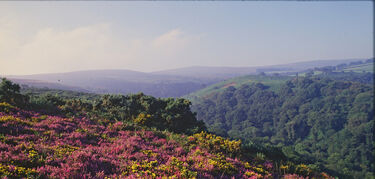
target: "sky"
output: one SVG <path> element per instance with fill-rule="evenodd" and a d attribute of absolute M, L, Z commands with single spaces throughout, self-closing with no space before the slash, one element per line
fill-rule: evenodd
<path fill-rule="evenodd" d="M 101 69 L 124 69 L 147 72 L 192 66 L 230 66 L 237 67 L 281 64 L 315 60 L 334 59 L 373 58 L 373 5 L 371 1 L 320 2 L 316 1 L 308 2 L 285 1 L 281 2 L 243 1 L 223 1 L 219 2 L 211 1 L 200 2 L 196 1 L 95 1 L 67 2 L 51 1 L 15 2 L 0 1 L 0 75 L 19 75 Z"/>

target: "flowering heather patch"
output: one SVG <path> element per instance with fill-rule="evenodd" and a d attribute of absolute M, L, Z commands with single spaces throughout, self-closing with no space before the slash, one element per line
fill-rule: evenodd
<path fill-rule="evenodd" d="M 168 132 L 142 130 L 124 130 L 128 127 L 122 122 L 111 123 L 104 126 L 86 118 L 67 118 L 43 115 L 29 111 L 25 111 L 11 106 L 3 103 L 0 113 L 0 177 L 53 178 L 165 178 L 266 178 L 282 177 L 274 168 L 272 161 L 265 161 L 261 163 L 253 161 L 244 161 L 239 158 L 241 141 L 233 141 L 204 132 L 190 136 L 181 135 Z M 298 169 L 306 176 L 312 172 L 304 165 L 300 165 Z M 298 178 L 303 176 L 297 174 L 284 172 L 286 178 Z"/>

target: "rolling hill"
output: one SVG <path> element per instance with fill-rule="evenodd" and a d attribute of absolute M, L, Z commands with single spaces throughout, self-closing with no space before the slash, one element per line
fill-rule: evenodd
<path fill-rule="evenodd" d="M 244 76 L 233 78 L 217 83 L 214 84 L 185 96 L 184 97 L 190 100 L 194 103 L 195 100 L 202 98 L 206 98 L 212 95 L 213 94 L 218 93 L 223 91 L 227 88 L 231 86 L 237 88 L 245 84 L 251 84 L 261 82 L 269 86 L 273 89 L 279 88 L 280 84 L 281 84 L 288 80 L 294 78 L 290 76 L 273 76 L 251 75 L 247 75 L 245 76 Z"/>
<path fill-rule="evenodd" d="M 71 86 L 70 90 L 84 89 L 84 90 L 97 93 L 118 93 L 123 94 L 143 92 L 143 93 L 160 97 L 178 97 L 204 87 L 217 81 L 213 80 L 199 79 L 166 75 L 156 75 L 148 73 L 139 72 L 127 70 L 92 70 L 90 71 L 81 71 L 65 73 L 41 74 L 22 76 L 12 76 L 11 79 L 14 79 L 22 84 L 25 84 L 22 82 L 29 80 L 36 80 L 45 82 L 49 84 L 54 84 L 58 87 L 66 86 L 65 87 Z M 21 79 L 23 80 L 16 80 Z"/>
<path fill-rule="evenodd" d="M 253 74 L 257 74 L 262 72 L 269 73 L 291 73 L 298 72 L 309 69 L 309 68 L 329 66 L 335 66 L 339 64 L 361 61 L 366 59 L 345 59 L 343 60 L 318 60 L 301 62 L 284 64 L 264 66 L 248 67 L 216 67 L 212 66 L 210 67 L 202 66 L 198 66 L 167 70 L 152 72 L 153 74 L 164 75 L 169 75 L 190 77 L 201 78 L 226 79 L 241 76 Z"/>
<path fill-rule="evenodd" d="M 360 72 L 358 73 L 365 72 L 372 72 L 373 74 L 374 70 L 374 63 L 364 63 L 366 64 L 362 64 L 350 66 L 343 69 L 343 71 L 348 72 L 352 71 L 355 72 Z"/>
<path fill-rule="evenodd" d="M 53 82 L 42 81 L 40 80 L 26 79 L 10 78 L 8 79 L 16 83 L 21 84 L 23 88 L 27 88 L 31 87 L 38 88 L 52 89 L 63 90 L 68 90 L 80 92 L 88 92 L 90 91 L 79 87 L 67 85 L 62 84 Z"/>
<path fill-rule="evenodd" d="M 216 83 L 194 92 L 184 96 L 184 97 L 194 101 L 200 98 L 206 98 L 216 93 L 220 92 L 224 90 L 230 86 L 237 88 L 245 84 L 249 84 L 256 83 L 260 82 L 270 87 L 271 90 L 277 90 L 282 83 L 295 77 L 298 72 L 298 76 L 304 77 L 308 74 L 320 77 L 324 77 L 328 76 L 331 78 L 338 80 L 343 80 L 352 81 L 369 84 L 373 84 L 373 70 L 374 64 L 373 60 L 369 59 L 365 61 L 360 60 L 358 61 L 347 61 L 348 63 L 341 61 L 343 63 L 336 63 L 339 61 L 316 61 L 316 63 L 311 62 L 297 63 L 293 64 L 289 64 L 290 68 L 288 69 L 300 69 L 297 71 L 283 71 L 283 73 L 278 73 L 282 71 L 272 71 L 272 69 L 279 70 L 287 67 L 289 65 L 281 65 L 276 68 L 268 67 L 270 68 L 257 69 L 258 72 L 264 72 L 264 74 L 259 75 L 246 75 L 232 78 Z M 324 66 L 317 67 L 320 65 L 328 65 Z"/>
<path fill-rule="evenodd" d="M 369 73 L 358 73 L 348 72 L 349 76 L 338 72 L 333 74 L 317 75 L 306 77 L 294 77 L 290 80 L 280 79 L 275 79 L 271 76 L 249 76 L 228 80 L 224 83 L 215 84 L 190 96 L 192 100 L 192 110 L 197 113 L 197 118 L 205 122 L 210 132 L 220 135 L 264 145 L 275 145 L 281 147 L 287 156 L 299 160 L 308 160 L 317 167 L 325 167 L 341 174 L 340 178 L 371 178 L 374 174 L 374 154 L 373 137 L 374 115 L 373 103 L 374 95 L 373 83 L 367 83 Z"/>
<path fill-rule="evenodd" d="M 168 70 L 148 73 L 129 70 L 92 70 L 61 73 L 40 74 L 17 76 L 6 76 L 18 83 L 36 87 L 45 87 L 54 89 L 58 89 L 79 91 L 99 93 L 114 93 L 125 94 L 142 92 L 146 94 L 158 97 L 180 97 L 202 89 L 210 85 L 232 78 L 241 76 L 258 74 L 263 72 L 267 74 L 271 73 L 288 74 L 306 70 L 315 67 L 321 67 L 329 65 L 337 65 L 342 63 L 346 63 L 358 61 L 358 59 L 351 59 L 347 60 L 321 60 L 295 63 L 269 66 L 255 67 L 206 67 L 200 66 Z M 246 79 L 239 79 L 232 84 L 240 84 L 247 80 Z"/>

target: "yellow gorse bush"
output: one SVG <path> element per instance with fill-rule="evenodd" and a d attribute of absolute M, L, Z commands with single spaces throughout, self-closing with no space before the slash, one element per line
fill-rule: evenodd
<path fill-rule="evenodd" d="M 262 165 L 254 166 L 251 165 L 247 162 L 243 162 L 243 164 L 246 169 L 250 169 L 258 173 L 265 174 L 269 174 L 269 172 L 263 168 L 262 168 L 263 166 Z"/>
<path fill-rule="evenodd" d="M 168 171 L 169 171 L 179 170 L 182 178 L 196 178 L 197 174 L 197 172 L 194 172 L 188 169 L 188 163 L 182 161 L 175 157 L 173 157 L 172 156 L 170 164 L 163 167 L 164 168 Z"/>
<path fill-rule="evenodd" d="M 218 153 L 222 153 L 234 155 L 238 154 L 240 152 L 241 142 L 240 140 L 231 140 L 205 132 L 201 132 L 189 137 L 189 140 L 204 148 L 206 148 L 210 150 L 211 151 Z"/>
<path fill-rule="evenodd" d="M 80 148 L 69 145 L 63 145 L 59 146 L 58 145 L 55 149 L 54 147 L 54 156 L 57 158 L 63 158 L 65 156 L 71 155 L 73 152 L 79 149 Z"/>
<path fill-rule="evenodd" d="M 151 161 L 145 160 L 147 161 L 142 161 L 141 163 L 133 162 L 132 163 L 128 168 L 128 171 L 124 171 L 122 174 L 122 175 L 126 175 L 130 173 L 136 174 L 139 177 L 145 176 L 146 175 L 150 177 L 151 176 L 152 178 L 156 178 L 157 175 L 155 174 L 154 170 L 155 170 L 158 163 L 157 161 Z"/>
<path fill-rule="evenodd" d="M 38 152 L 34 150 L 30 150 L 28 154 L 28 158 L 33 159 L 34 159 L 38 156 Z"/>
<path fill-rule="evenodd" d="M 42 116 L 35 117 L 31 117 L 31 121 L 36 123 L 37 122 L 43 121 L 44 120 L 48 118 L 48 116 L 46 115 L 40 115 Z"/>
<path fill-rule="evenodd" d="M 154 160 L 149 161 L 147 160 L 139 163 L 135 161 L 131 163 L 131 165 L 127 167 L 126 171 L 123 171 L 122 174 L 124 176 L 134 174 L 138 177 L 143 178 L 147 176 L 148 177 L 154 178 L 158 177 L 167 178 L 196 178 L 197 174 L 197 172 L 192 171 L 188 168 L 189 164 L 183 161 L 182 161 L 175 157 L 173 157 L 169 160 L 172 160 L 167 164 L 163 164 L 159 166 L 158 165 L 158 161 Z M 163 173 L 166 175 L 170 175 L 174 173 L 175 171 L 179 171 L 180 175 L 181 176 L 177 176 L 173 175 L 168 177 L 162 176 L 159 174 Z"/>
<path fill-rule="evenodd" d="M 0 164 L 0 176 L 8 176 L 16 178 L 26 177 L 27 178 L 35 178 L 35 175 L 36 177 L 38 173 L 37 172 L 35 169 L 28 168 L 16 166 L 4 165 Z"/>
<path fill-rule="evenodd" d="M 248 178 L 249 177 L 255 176 L 257 178 L 263 178 L 262 175 L 259 174 L 252 171 L 246 171 L 245 174 Z"/>
<path fill-rule="evenodd" d="M 17 118 L 13 116 L 1 116 L 0 119 L 0 123 L 13 122 L 20 124 L 31 125 L 32 125 L 32 123 L 28 121 L 25 121 L 19 118 Z"/>
<path fill-rule="evenodd" d="M 140 151 L 149 157 L 157 157 L 158 155 L 159 154 L 155 153 L 151 150 L 142 150 Z"/>
<path fill-rule="evenodd" d="M 296 173 L 299 174 L 305 175 L 309 175 L 312 171 L 307 165 L 303 164 L 300 164 L 296 166 Z"/>
<path fill-rule="evenodd" d="M 209 164 L 213 166 L 215 171 L 218 173 L 223 173 L 229 175 L 231 175 L 237 172 L 237 168 L 231 163 L 227 161 L 225 156 L 221 154 L 217 154 L 216 156 L 211 158 L 208 160 Z"/>
<path fill-rule="evenodd" d="M 1 102 L 0 105 L 0 111 L 2 111 L 8 113 L 9 113 L 11 109 L 15 109 L 15 107 L 11 105 L 10 104 L 5 102 Z"/>
<path fill-rule="evenodd" d="M 133 120 L 136 124 L 140 124 L 143 125 L 147 123 L 147 120 L 148 122 L 151 118 L 151 115 L 150 114 L 146 114 L 142 113 L 140 114 Z"/>

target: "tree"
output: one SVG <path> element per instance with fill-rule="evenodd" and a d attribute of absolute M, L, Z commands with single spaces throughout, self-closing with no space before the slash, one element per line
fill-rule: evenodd
<path fill-rule="evenodd" d="M 14 83 L 9 80 L 5 79 L 7 78 L 2 78 L 2 80 L 0 84 L 0 102 L 6 102 L 10 104 L 18 106 L 23 106 L 27 104 L 28 98 L 20 93 L 20 87 L 19 85 Z"/>

